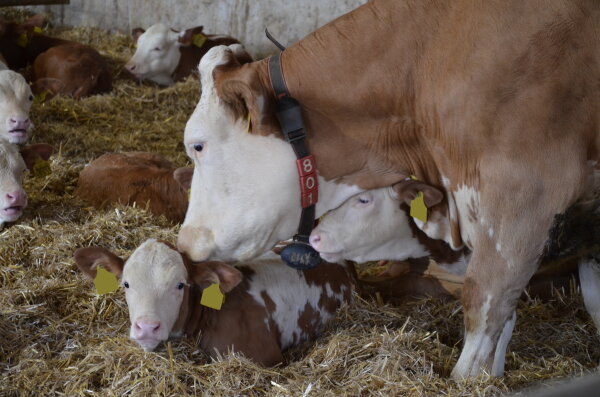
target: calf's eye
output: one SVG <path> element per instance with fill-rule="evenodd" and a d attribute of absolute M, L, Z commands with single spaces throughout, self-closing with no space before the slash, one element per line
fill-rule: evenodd
<path fill-rule="evenodd" d="M 203 150 L 203 145 L 198 143 L 199 144 L 194 144 L 193 147 L 195 151 L 200 152 Z"/>
<path fill-rule="evenodd" d="M 156 47 L 152 50 L 157 51 L 161 51 L 161 48 L 160 47 Z"/>
<path fill-rule="evenodd" d="M 359 203 L 366 204 L 370 202 L 370 200 L 366 198 L 360 198 L 358 199 Z"/>
<path fill-rule="evenodd" d="M 124 288 L 129 288 L 129 283 L 128 282 L 124 282 L 123 285 L 126 287 Z"/>
<path fill-rule="evenodd" d="M 185 283 L 182 282 L 178 283 L 177 288 L 178 289 L 180 290 L 184 288 L 184 284 Z"/>
<path fill-rule="evenodd" d="M 33 101 L 34 97 L 33 95 L 30 95 L 28 99 L 30 100 L 28 101 Z"/>

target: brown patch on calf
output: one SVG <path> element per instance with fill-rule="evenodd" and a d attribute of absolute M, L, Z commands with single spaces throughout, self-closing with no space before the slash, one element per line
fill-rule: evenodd
<path fill-rule="evenodd" d="M 270 314 L 274 313 L 276 309 L 276 305 L 269 295 L 268 292 L 263 290 L 261 292 L 261 296 L 265 304 L 266 311 Z M 281 340 L 281 332 L 278 326 L 274 320 L 272 316 L 269 316 L 269 327 L 270 331 L 276 335 L 276 340 L 279 341 Z"/>
<path fill-rule="evenodd" d="M 32 170 L 37 160 L 40 159 L 47 161 L 50 158 L 54 151 L 54 149 L 51 145 L 47 144 L 32 144 L 24 147 L 20 149 L 20 153 L 28 169 Z"/>
<path fill-rule="evenodd" d="M 320 313 L 316 310 L 307 302 L 305 306 L 301 312 L 297 322 L 298 327 L 301 331 L 300 340 L 314 339 L 317 337 L 320 330 L 321 318 Z M 327 309 L 330 313 L 337 309 L 339 305 L 336 305 L 332 311 Z M 323 307 L 320 300 L 319 306 Z M 294 340 L 295 344 L 298 341 Z"/>
<path fill-rule="evenodd" d="M 203 27 L 199 26 L 194 28 L 188 29 L 183 33 L 179 40 L 181 44 L 179 49 L 181 56 L 180 60 L 172 76 L 175 81 L 181 81 L 190 75 L 198 75 L 197 67 L 202 57 L 213 47 L 220 45 L 224 45 L 239 44 L 239 41 L 233 37 L 212 35 L 205 35 L 206 40 L 200 48 L 193 44 L 193 36 L 202 33 Z"/>
<path fill-rule="evenodd" d="M 106 154 L 98 158 L 81 171 L 75 194 L 87 202 L 97 207 L 103 208 L 114 203 L 131 204 L 135 203 L 142 207 L 148 205 L 148 209 L 155 215 L 164 215 L 170 220 L 176 222 L 183 222 L 188 205 L 187 192 L 173 177 L 174 166 L 158 154 L 138 152 L 129 153 L 120 153 Z"/>
<path fill-rule="evenodd" d="M 324 309 L 333 314 L 340 307 L 340 301 L 334 297 L 330 297 L 325 289 L 325 285 L 329 285 L 333 293 L 338 294 L 342 294 L 342 301 L 349 302 L 352 298 L 352 292 L 357 284 L 353 266 L 349 264 L 345 266 L 322 261 L 316 268 L 302 271 L 308 285 L 316 286 L 323 289 L 318 303 L 319 307 Z"/>
<path fill-rule="evenodd" d="M 480 321 L 479 317 L 480 313 L 476 312 L 483 306 L 483 294 L 480 287 L 472 277 L 466 277 L 463 284 L 462 301 L 464 316 L 464 321 L 467 332 L 473 332 L 475 327 L 479 324 L 472 323 Z"/>

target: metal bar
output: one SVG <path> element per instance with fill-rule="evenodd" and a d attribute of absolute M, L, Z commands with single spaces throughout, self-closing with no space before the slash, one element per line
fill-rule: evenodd
<path fill-rule="evenodd" d="M 69 4 L 71 0 L 0 0 L 0 7 L 13 6 L 18 6 L 39 5 L 46 5 L 65 4 Z"/>

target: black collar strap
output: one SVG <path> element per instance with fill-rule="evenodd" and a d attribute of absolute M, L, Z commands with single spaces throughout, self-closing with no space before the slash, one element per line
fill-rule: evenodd
<path fill-rule="evenodd" d="M 284 137 L 292 146 L 297 158 L 296 163 L 299 176 L 301 191 L 301 201 L 302 211 L 297 234 L 293 237 L 294 243 L 287 246 L 281 252 L 282 259 L 291 267 L 302 270 L 316 267 L 321 261 L 319 254 L 309 245 L 309 237 L 314 225 L 315 217 L 315 205 L 318 200 L 318 182 L 314 157 L 310 155 L 305 140 L 306 134 L 299 103 L 290 96 L 283 74 L 281 63 L 282 52 L 268 59 L 269 76 L 276 100 L 276 116 L 280 124 Z"/>

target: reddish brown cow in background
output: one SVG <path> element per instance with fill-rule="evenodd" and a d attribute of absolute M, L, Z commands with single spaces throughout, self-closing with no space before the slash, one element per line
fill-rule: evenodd
<path fill-rule="evenodd" d="M 75 194 L 87 202 L 97 207 L 105 207 L 113 203 L 134 204 L 143 208 L 147 207 L 155 216 L 164 215 L 168 219 L 174 222 L 182 222 L 186 213 L 188 202 L 187 193 L 193 169 L 189 168 L 181 168 L 177 169 L 168 161 L 158 154 L 138 152 L 114 153 L 106 154 L 93 161 L 81 171 Z"/>

